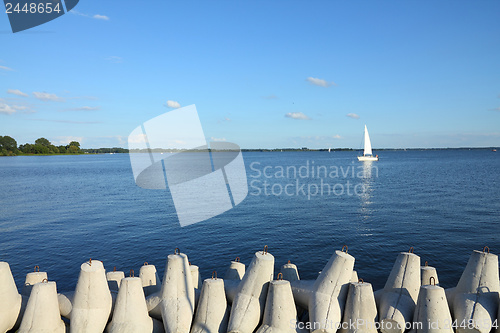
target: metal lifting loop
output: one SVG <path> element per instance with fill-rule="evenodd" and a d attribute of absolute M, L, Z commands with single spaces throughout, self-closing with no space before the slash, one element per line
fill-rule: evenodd
<path fill-rule="evenodd" d="M 277 276 L 277 280 L 283 280 L 283 274 L 280 272 Z"/>
<path fill-rule="evenodd" d="M 264 249 L 262 254 L 264 255 L 268 253 L 268 245 L 266 245 L 265 244 Z"/>
<path fill-rule="evenodd" d="M 235 260 L 235 262 L 240 262 L 240 257 L 236 257 Z"/>
<path fill-rule="evenodd" d="M 486 246 L 483 248 L 483 253 L 485 253 L 486 249 L 488 254 L 490 253 L 490 250 L 488 246 Z"/>
<path fill-rule="evenodd" d="M 134 277 L 134 271 L 135 270 L 131 269 L 129 275 L 129 277 Z"/>
<path fill-rule="evenodd" d="M 89 263 L 90 267 L 92 264 L 92 260 L 93 259 L 89 258 Z"/>
<path fill-rule="evenodd" d="M 425 265 L 427 268 L 428 265 L 428 261 L 425 261 Z"/>
<path fill-rule="evenodd" d="M 35 266 L 34 267 L 34 272 L 39 272 L 40 270 L 39 266 L 37 265 Z"/>
<path fill-rule="evenodd" d="M 436 277 L 432 276 L 430 278 L 430 284 L 432 285 L 436 285 L 435 278 Z"/>
<path fill-rule="evenodd" d="M 358 281 L 358 283 L 364 283 L 363 279 L 361 278 L 359 278 Z"/>
<path fill-rule="evenodd" d="M 292 261 L 288 260 L 288 264 L 292 263 L 290 262 Z"/>
<path fill-rule="evenodd" d="M 345 245 L 343 246 L 341 251 L 344 252 L 344 247 L 345 249 L 345 253 L 348 253 L 348 247 L 349 246 Z"/>
<path fill-rule="evenodd" d="M 144 265 L 147 266 L 148 264 L 148 262 L 144 262 Z"/>
<path fill-rule="evenodd" d="M 413 246 L 412 248 L 411 246 L 408 252 L 413 254 L 414 250 Z"/>
<path fill-rule="evenodd" d="M 45 277 L 42 281 L 42 283 L 48 283 L 48 279 L 46 278 Z"/>
<path fill-rule="evenodd" d="M 114 266 L 113 271 L 114 272 L 116 272 L 116 266 Z"/>
<path fill-rule="evenodd" d="M 190 261 L 188 261 L 189 266 L 191 266 L 192 265 Z"/>
<path fill-rule="evenodd" d="M 175 254 L 180 254 L 180 249 L 179 248 L 175 248 L 174 253 Z"/>
<path fill-rule="evenodd" d="M 212 273 L 212 279 L 218 280 L 217 279 L 217 272 L 214 270 Z"/>

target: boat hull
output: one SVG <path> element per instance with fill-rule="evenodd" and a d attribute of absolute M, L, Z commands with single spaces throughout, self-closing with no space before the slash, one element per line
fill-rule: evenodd
<path fill-rule="evenodd" d="M 378 157 L 376 156 L 358 156 L 358 161 L 378 161 Z"/>

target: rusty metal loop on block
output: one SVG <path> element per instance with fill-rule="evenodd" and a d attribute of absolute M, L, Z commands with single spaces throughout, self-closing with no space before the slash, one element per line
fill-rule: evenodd
<path fill-rule="evenodd" d="M 129 277 L 134 277 L 134 271 L 135 270 L 131 269 L 129 275 Z"/>
<path fill-rule="evenodd" d="M 364 283 L 363 279 L 361 278 L 359 278 L 358 281 L 358 283 Z"/>
<path fill-rule="evenodd" d="M 283 280 L 283 274 L 280 272 L 277 276 L 277 280 Z"/>
<path fill-rule="evenodd" d="M 93 259 L 89 258 L 89 263 L 90 267 L 92 264 L 92 260 Z"/>
<path fill-rule="evenodd" d="M 490 250 L 488 246 L 486 246 L 483 248 L 483 252 L 484 254 L 486 250 L 489 255 L 490 251 Z"/>
<path fill-rule="evenodd" d="M 262 254 L 264 255 L 268 253 L 268 245 L 266 245 L 265 244 L 264 249 Z"/>
<path fill-rule="evenodd" d="M 348 253 L 348 247 L 349 246 L 345 245 L 343 246 L 341 251 L 342 251 L 343 253 L 345 248 L 345 253 Z"/>
<path fill-rule="evenodd" d="M 431 276 L 430 279 L 430 284 L 432 285 L 436 285 L 436 280 L 434 276 Z"/>
<path fill-rule="evenodd" d="M 180 254 L 180 249 L 179 248 L 175 248 L 174 253 L 175 254 Z"/>
<path fill-rule="evenodd" d="M 212 273 L 212 279 L 218 280 L 217 279 L 217 272 L 214 270 Z"/>
<path fill-rule="evenodd" d="M 116 272 L 116 266 L 114 266 L 113 271 L 114 272 Z"/>
<path fill-rule="evenodd" d="M 46 278 L 45 277 L 42 281 L 42 283 L 48 283 L 48 279 Z"/>
<path fill-rule="evenodd" d="M 414 248 L 412 247 L 411 246 L 408 252 L 409 253 L 413 254 L 414 252 Z"/>
<path fill-rule="evenodd" d="M 236 257 L 235 260 L 235 262 L 240 262 L 240 257 Z"/>
<path fill-rule="evenodd" d="M 287 263 L 290 264 L 291 262 L 289 259 Z"/>
<path fill-rule="evenodd" d="M 34 272 L 39 272 L 40 270 L 39 266 L 37 265 L 35 266 L 34 267 Z"/>
<path fill-rule="evenodd" d="M 147 266 L 148 264 L 148 262 L 144 262 L 143 266 L 144 265 Z"/>
<path fill-rule="evenodd" d="M 428 265 L 428 260 L 427 262 L 426 260 L 424 265 L 427 267 Z"/>

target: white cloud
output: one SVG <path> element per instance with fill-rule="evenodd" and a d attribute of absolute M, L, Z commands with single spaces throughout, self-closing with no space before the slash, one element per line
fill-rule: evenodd
<path fill-rule="evenodd" d="M 0 70 L 11 71 L 13 71 L 13 69 L 9 67 L 5 66 L 0 66 Z"/>
<path fill-rule="evenodd" d="M 64 111 L 95 111 L 100 109 L 100 106 L 92 107 L 87 106 L 83 106 L 83 107 L 72 108 L 63 110 Z"/>
<path fill-rule="evenodd" d="M 333 82 L 329 82 L 323 79 L 316 78 L 310 77 L 309 76 L 306 80 L 310 83 L 314 85 L 324 87 L 328 87 L 332 85 L 336 85 L 337 84 Z"/>
<path fill-rule="evenodd" d="M 17 95 L 17 96 L 28 97 L 28 94 L 24 93 L 17 89 L 9 89 L 8 88 L 7 93 Z"/>
<path fill-rule="evenodd" d="M 271 100 L 273 99 L 277 99 L 278 97 L 276 95 L 272 94 L 271 95 L 265 96 L 262 97 L 265 99 Z"/>
<path fill-rule="evenodd" d="M 12 108 L 15 110 L 21 111 L 30 109 L 26 106 L 12 105 Z"/>
<path fill-rule="evenodd" d="M 222 137 L 224 138 L 219 138 L 211 137 L 211 139 L 210 137 L 211 141 L 222 142 L 226 141 L 226 138 Z"/>
<path fill-rule="evenodd" d="M 109 17 L 108 16 L 96 14 L 97 15 L 93 15 L 92 18 L 102 20 L 109 20 Z"/>
<path fill-rule="evenodd" d="M 15 108 L 8 105 L 4 103 L 0 103 L 0 113 L 7 114 L 12 114 L 16 112 L 16 110 Z"/>
<path fill-rule="evenodd" d="M 334 135 L 330 138 L 337 139 L 341 139 L 342 137 L 338 134 Z"/>
<path fill-rule="evenodd" d="M 34 97 L 40 100 L 45 101 L 64 101 L 64 98 L 60 97 L 55 94 L 48 93 L 42 92 L 33 92 Z"/>
<path fill-rule="evenodd" d="M 303 120 L 308 120 L 312 119 L 303 113 L 301 112 L 289 112 L 291 113 L 286 113 L 285 116 L 286 117 L 294 119 Z"/>
<path fill-rule="evenodd" d="M 499 111 L 500 113 L 500 107 L 496 108 L 490 110 L 494 111 Z"/>
<path fill-rule="evenodd" d="M 181 106 L 177 101 L 169 100 L 167 100 L 166 106 L 170 108 L 180 108 Z"/>
<path fill-rule="evenodd" d="M 76 141 L 80 143 L 84 140 L 84 137 L 68 136 L 59 136 L 52 140 L 51 139 L 52 144 L 57 145 L 66 145 L 70 143 L 72 141 Z"/>
<path fill-rule="evenodd" d="M 354 113 L 349 113 L 345 116 L 355 119 L 359 119 L 360 117 L 358 114 Z"/>
<path fill-rule="evenodd" d="M 118 56 L 110 56 L 105 59 L 113 63 L 121 63 L 123 62 L 123 58 Z"/>

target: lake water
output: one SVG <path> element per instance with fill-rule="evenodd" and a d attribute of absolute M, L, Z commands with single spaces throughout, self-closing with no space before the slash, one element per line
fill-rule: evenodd
<path fill-rule="evenodd" d="M 450 287 L 456 284 L 472 250 L 488 246 L 493 253 L 500 254 L 500 154 L 485 150 L 438 150 L 434 151 L 380 151 L 380 160 L 368 166 L 357 161 L 355 152 L 248 152 L 243 154 L 247 171 L 249 194 L 241 204 L 221 215 L 202 222 L 180 228 L 169 190 L 145 190 L 135 185 L 128 154 L 102 155 L 10 157 L 0 157 L 0 260 L 9 262 L 18 286 L 23 284 L 25 275 L 37 265 L 57 282 L 59 291 L 74 290 L 81 264 L 90 258 L 102 260 L 108 270 L 138 270 L 145 261 L 155 265 L 162 275 L 167 255 L 177 247 L 187 254 L 191 262 L 199 266 L 203 278 L 209 277 L 213 270 L 224 273 L 230 261 L 238 256 L 247 265 L 253 254 L 267 245 L 277 261 L 275 271 L 289 260 L 297 265 L 302 279 L 314 279 L 333 253 L 345 244 L 356 259 L 355 267 L 360 278 L 372 283 L 375 289 L 382 288 L 398 253 L 413 247 L 416 254 L 436 268 L 442 286 Z M 328 170 L 328 174 L 311 174 L 313 170 Z M 280 174 L 281 167 L 290 174 Z M 265 195 L 264 180 L 268 185 Z M 293 169 L 303 173 L 292 174 Z"/>

